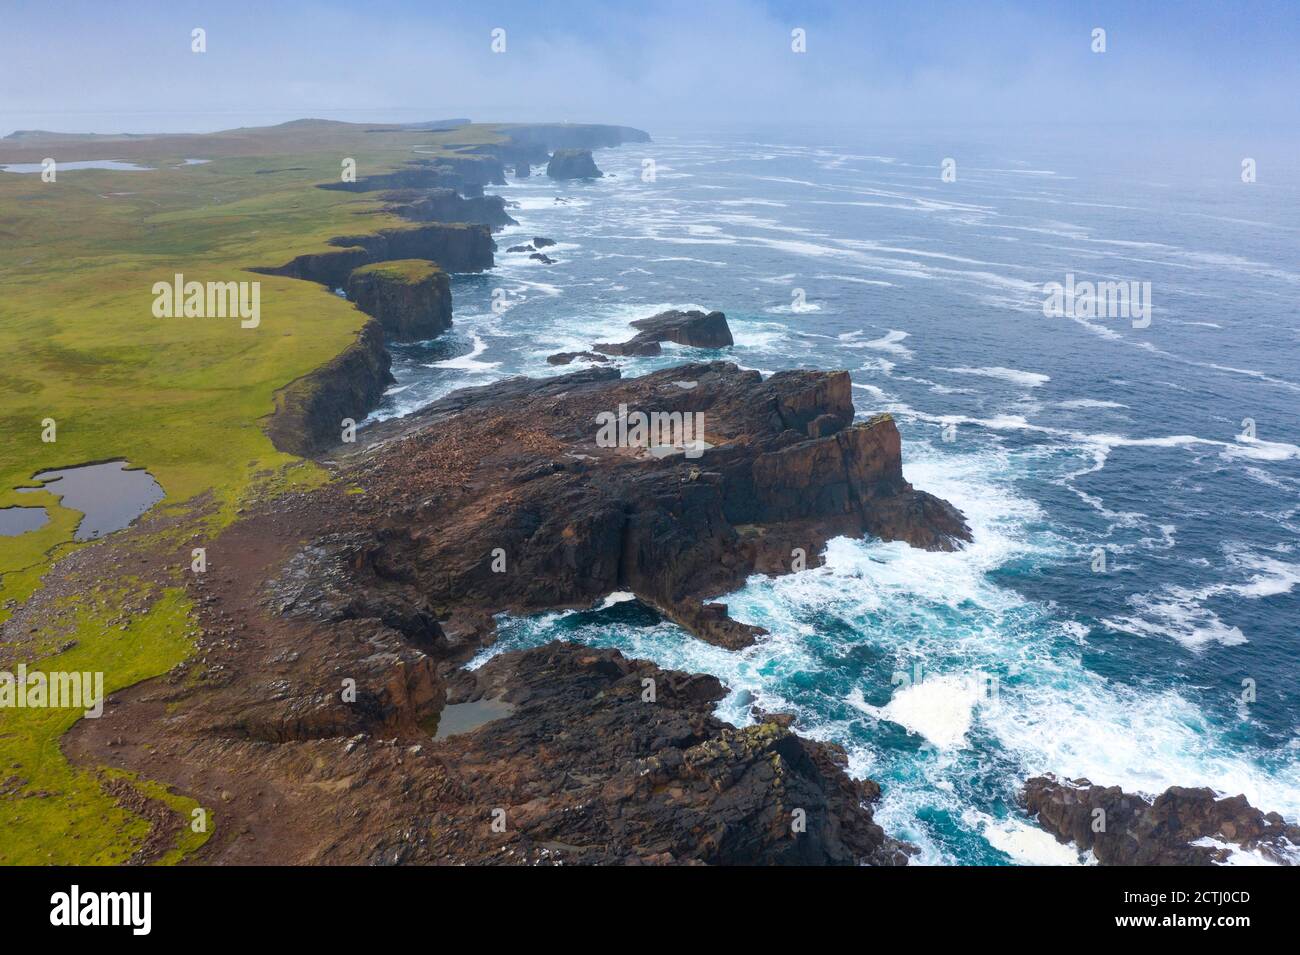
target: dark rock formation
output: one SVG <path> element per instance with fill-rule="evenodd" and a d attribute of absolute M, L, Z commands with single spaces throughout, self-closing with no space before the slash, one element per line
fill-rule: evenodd
<path fill-rule="evenodd" d="M 506 200 L 500 196 L 480 196 L 468 198 L 463 197 L 455 190 L 448 187 L 424 190 L 406 190 L 392 193 L 387 196 L 394 203 L 387 209 L 412 221 L 485 224 L 495 230 L 518 223 L 506 212 Z"/>
<path fill-rule="evenodd" d="M 447 272 L 476 272 L 493 267 L 495 246 L 487 226 L 475 224 L 451 224 L 443 223 L 382 230 L 373 234 L 334 237 L 328 241 L 336 249 L 302 255 L 277 268 L 257 268 L 252 270 L 267 274 L 282 275 L 319 282 L 330 288 L 344 287 L 352 271 L 366 264 L 401 259 L 426 259 L 434 262 Z"/>
<path fill-rule="evenodd" d="M 483 184 L 505 184 L 504 167 L 498 158 L 485 154 L 468 154 L 457 156 L 440 156 L 436 159 L 414 160 L 398 171 L 358 177 L 355 182 L 331 182 L 319 185 L 322 189 L 360 193 L 385 190 L 449 188 L 467 195 L 481 195 Z"/>
<path fill-rule="evenodd" d="M 383 331 L 378 321 L 368 321 L 353 344 L 325 365 L 287 385 L 276 394 L 275 407 L 266 425 L 266 431 L 276 448 L 287 453 L 309 456 L 339 443 L 345 417 L 360 422 L 379 402 L 387 386 L 394 381 L 390 373 L 391 358 L 383 344 Z"/>
<path fill-rule="evenodd" d="M 460 610 L 471 615 L 589 605 L 615 590 L 630 591 L 703 638 L 734 648 L 751 642 L 760 629 L 736 623 L 706 598 L 736 586 L 753 572 L 787 572 L 796 546 L 812 560 L 830 536 L 869 533 L 934 549 L 951 549 L 970 536 L 959 513 L 943 501 L 912 488 L 902 477 L 900 437 L 889 415 L 854 425 L 849 376 L 843 372 L 786 372 L 768 378 L 718 362 L 681 366 L 624 382 L 615 369 L 593 369 L 544 380 L 514 379 L 453 394 L 405 420 L 372 426 L 357 441 L 373 446 L 346 467 L 347 480 L 367 490 L 352 503 L 363 511 L 348 523 L 365 530 L 364 559 L 343 561 L 351 567 L 387 567 L 381 578 L 357 571 L 344 591 L 426 607 L 441 620 Z M 617 413 L 622 405 L 630 411 L 703 415 L 703 439 L 709 446 L 699 457 L 601 445 L 597 415 Z M 499 548 L 506 556 L 508 572 L 492 572 L 492 554 Z"/>
<path fill-rule="evenodd" d="M 600 178 L 602 174 L 596 165 L 589 149 L 556 149 L 547 166 L 547 174 L 550 178 L 564 180 Z"/>
<path fill-rule="evenodd" d="M 674 310 L 631 322 L 632 326 L 640 330 L 636 336 L 624 343 L 599 343 L 592 346 L 595 350 L 611 355 L 634 356 L 652 356 L 661 354 L 660 342 L 669 341 L 693 347 L 715 349 L 731 346 L 734 342 L 724 314 L 718 310 L 707 313 L 696 310 L 683 312 Z"/>
<path fill-rule="evenodd" d="M 159 780 L 221 810 L 221 828 L 192 861 L 253 864 L 362 863 L 902 864 L 908 850 L 882 833 L 867 807 L 879 788 L 848 778 L 841 749 L 795 737 L 778 714 L 748 728 L 729 727 L 711 715 L 723 688 L 712 678 L 676 673 L 611 652 L 559 644 L 503 655 L 470 674 L 459 666 L 492 638 L 494 613 L 592 605 L 612 590 L 629 590 L 712 641 L 738 647 L 759 633 L 707 600 L 758 572 L 787 572 L 793 547 L 805 548 L 812 561 L 830 536 L 869 532 L 947 548 L 967 536 L 958 513 L 903 481 L 897 430 L 886 415 L 855 425 L 847 373 L 803 371 L 763 376 L 719 362 L 685 365 L 628 381 L 602 367 L 544 380 L 513 379 L 455 393 L 411 417 L 373 425 L 335 452 L 336 481 L 258 501 L 206 545 L 212 574 L 186 576 L 201 631 L 194 665 L 113 693 L 100 720 L 80 720 L 62 743 L 77 765 L 110 765 Z M 595 415 L 619 408 L 702 414 L 707 451 L 692 459 L 597 441 Z M 434 737 L 456 717 L 462 732 Z M 443 705 L 468 705 L 475 713 L 449 713 Z M 365 337 L 377 345 L 380 328 L 371 322 Z"/>
<path fill-rule="evenodd" d="M 449 277 L 432 262 L 417 259 L 388 261 L 364 266 L 352 271 L 347 286 L 347 294 L 360 310 L 376 318 L 383 327 L 387 338 L 394 341 L 415 341 L 434 338 L 452 325 L 452 304 Z"/>
<path fill-rule="evenodd" d="M 607 356 L 587 351 L 579 351 L 575 352 L 563 352 L 550 355 L 547 359 L 548 364 L 555 365 L 567 365 L 577 359 L 603 363 L 611 360 Z"/>
<path fill-rule="evenodd" d="M 535 252 L 529 255 L 530 259 L 538 261 L 545 265 L 555 264 L 555 260 L 543 253 Z"/>
<path fill-rule="evenodd" d="M 521 179 L 531 177 L 531 168 L 529 162 L 520 160 L 515 165 L 515 177 Z"/>
<path fill-rule="evenodd" d="M 553 246 L 557 244 L 555 240 L 544 237 L 533 237 L 532 244 L 536 249 L 540 249 Z"/>
<path fill-rule="evenodd" d="M 472 735 L 446 740 L 444 760 L 456 766 L 487 752 L 509 766 L 482 779 L 484 804 L 517 807 L 506 812 L 507 828 L 519 831 L 508 843 L 527 858 L 545 851 L 576 864 L 671 864 L 691 862 L 719 865 L 905 865 L 905 847 L 884 836 L 867 807 L 880 793 L 874 783 L 853 781 L 843 773 L 848 757 L 836 746 L 801 739 L 774 722 L 738 729 L 717 720 L 710 711 L 727 692 L 715 678 L 662 670 L 647 661 L 627 660 L 619 652 L 555 643 L 534 650 L 505 654 L 463 678 L 448 699 L 501 699 L 518 707 L 509 717 L 489 723 Z M 645 700 L 647 681 L 653 681 L 654 702 Z M 560 777 L 573 781 L 562 788 L 554 783 Z M 544 749 L 546 760 L 532 758 Z"/>
<path fill-rule="evenodd" d="M 1300 826 L 1288 824 L 1278 813 L 1263 813 L 1250 806 L 1243 794 L 1220 799 L 1208 788 L 1171 787 L 1153 800 L 1112 787 L 1094 785 L 1086 779 L 1064 780 L 1049 775 L 1031 778 L 1025 785 L 1023 795 L 1026 809 L 1037 817 L 1039 824 L 1063 843 L 1072 842 L 1082 850 L 1091 850 L 1102 865 L 1210 865 L 1224 862 L 1231 854 L 1231 849 L 1193 843 L 1207 839 L 1257 852 L 1281 864 L 1295 864 L 1300 857 Z"/>
<path fill-rule="evenodd" d="M 511 246 L 506 249 L 506 253 L 517 253 L 534 252 L 535 248 L 530 244 L 523 244 Z"/>

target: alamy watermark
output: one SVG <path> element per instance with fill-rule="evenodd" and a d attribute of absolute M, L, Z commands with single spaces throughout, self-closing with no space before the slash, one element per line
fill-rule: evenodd
<path fill-rule="evenodd" d="M 8 671 L 0 671 L 0 709 L 82 708 L 86 718 L 99 718 L 104 711 L 103 672 L 57 671 L 48 673 L 28 670 L 26 664 L 19 664 L 16 674 Z"/>
<path fill-rule="evenodd" d="M 256 328 L 260 323 L 260 281 L 201 282 L 197 281 L 185 281 L 183 274 L 176 273 L 172 282 L 161 281 L 154 283 L 151 290 L 154 297 L 152 312 L 156 318 L 217 318 L 238 317 L 242 328 Z"/>
<path fill-rule="evenodd" d="M 1126 281 L 1076 282 L 1074 273 L 1067 273 L 1065 284 L 1050 281 L 1043 286 L 1042 314 L 1047 317 L 1092 318 L 1118 318 L 1131 319 L 1133 328 L 1148 328 L 1151 323 L 1152 301 L 1150 281 Z"/>
<path fill-rule="evenodd" d="M 603 448 L 629 447 L 650 449 L 652 453 L 671 453 L 680 448 L 687 458 L 699 458 L 708 446 L 704 440 L 705 426 L 703 412 L 628 412 L 627 404 L 619 404 L 617 413 L 605 410 L 596 416 L 596 421 L 600 426 L 596 436 L 596 445 Z"/>

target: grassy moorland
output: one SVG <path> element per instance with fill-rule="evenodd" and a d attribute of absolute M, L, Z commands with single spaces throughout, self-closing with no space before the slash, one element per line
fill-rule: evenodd
<path fill-rule="evenodd" d="M 0 507 L 45 505 L 51 520 L 37 531 L 0 538 L 0 627 L 59 573 L 58 562 L 83 545 L 72 538 L 81 515 L 59 506 L 52 494 L 16 494 L 39 471 L 120 457 L 149 471 L 166 492 L 159 553 L 173 553 L 181 541 L 220 530 L 250 496 L 325 479 L 315 466 L 276 451 L 261 429 L 278 389 L 328 361 L 353 341 L 366 316 L 313 283 L 245 271 L 324 249 L 328 237 L 397 225 L 376 195 L 317 189 L 314 184 L 338 180 L 344 158 L 356 159 L 358 176 L 393 170 L 409 160 L 497 139 L 494 127 L 470 126 L 441 133 L 305 120 L 280 126 L 192 136 L 11 138 L 0 140 L 0 164 L 113 159 L 148 165 L 151 171 L 62 170 L 52 184 L 35 174 L 0 173 Z M 119 862 L 129 858 L 148 826 L 117 805 L 103 787 L 110 774 L 70 767 L 57 743 L 81 712 L 3 709 L 0 720 L 0 863 Z M 190 653 L 194 623 L 183 590 L 175 588 L 183 567 L 126 577 L 126 569 L 104 560 L 93 598 L 62 619 L 58 633 L 41 633 L 41 626 L 0 629 L 0 669 L 103 670 L 107 692 L 168 671 Z M 241 328 L 237 318 L 154 318 L 152 286 L 180 272 L 187 280 L 261 282 L 261 321 L 257 328 Z M 183 798 L 138 779 L 138 791 L 189 815 Z M 176 861 L 199 842 L 186 830 L 165 861 Z M 45 419 L 56 421 L 57 441 L 42 441 Z"/>

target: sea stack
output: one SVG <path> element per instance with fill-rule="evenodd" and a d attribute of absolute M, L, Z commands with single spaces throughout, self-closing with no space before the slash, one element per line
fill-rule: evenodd
<path fill-rule="evenodd" d="M 550 178 L 564 180 L 599 178 L 603 175 L 594 162 L 591 151 L 587 149 L 556 149 L 547 165 L 547 174 Z"/>

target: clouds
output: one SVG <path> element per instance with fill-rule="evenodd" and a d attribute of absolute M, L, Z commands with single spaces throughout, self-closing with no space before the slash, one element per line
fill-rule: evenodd
<path fill-rule="evenodd" d="M 92 131 L 201 130 L 310 116 L 397 121 L 466 114 L 477 119 L 612 121 L 647 126 L 768 122 L 851 125 L 1061 122 L 1293 124 L 1300 116 L 1295 105 L 1297 28 L 1284 3 L 1233 6 L 1099 3 L 1085 12 L 1057 3 L 766 3 L 750 0 L 610 4 L 573 0 L 546 3 L 320 2 L 197 5 L 127 2 L 112 5 L 25 3 L 8 12 L 0 46 L 0 129 L 35 127 Z M 197 25 L 208 31 L 208 53 L 191 54 L 188 34 Z M 1092 54 L 1089 35 L 1096 25 L 1108 30 L 1108 52 Z M 807 30 L 807 54 L 790 52 L 790 30 Z M 490 30 L 506 29 L 506 53 L 491 52 Z"/>

